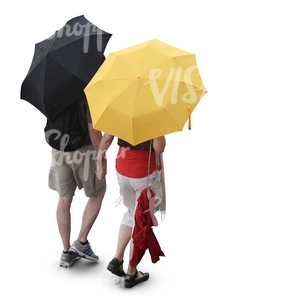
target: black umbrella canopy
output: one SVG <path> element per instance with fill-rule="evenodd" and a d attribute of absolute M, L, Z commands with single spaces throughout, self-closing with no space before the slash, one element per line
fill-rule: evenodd
<path fill-rule="evenodd" d="M 112 35 L 95 26 L 82 15 L 69 20 L 60 30 L 55 32 L 52 36 L 36 44 L 31 66 L 21 86 L 21 99 L 28 101 L 44 114 L 52 122 L 58 114 L 75 101 L 85 95 L 83 90 L 101 65 L 105 59 L 104 52 L 108 42 Z"/>

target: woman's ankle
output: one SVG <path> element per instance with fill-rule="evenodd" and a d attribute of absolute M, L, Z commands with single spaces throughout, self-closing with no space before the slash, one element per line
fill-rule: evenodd
<path fill-rule="evenodd" d="M 134 267 L 128 266 L 127 274 L 131 276 L 135 275 L 137 271 L 136 267 Z"/>

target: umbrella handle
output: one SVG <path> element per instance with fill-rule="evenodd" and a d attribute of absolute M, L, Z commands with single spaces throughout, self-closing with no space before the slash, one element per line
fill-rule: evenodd
<path fill-rule="evenodd" d="M 191 130 L 191 108 L 190 104 L 187 105 L 188 117 L 188 129 Z"/>

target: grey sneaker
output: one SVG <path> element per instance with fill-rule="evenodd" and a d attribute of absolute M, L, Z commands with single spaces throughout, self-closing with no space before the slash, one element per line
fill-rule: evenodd
<path fill-rule="evenodd" d="M 75 261 L 79 260 L 81 258 L 77 253 L 72 251 L 68 251 L 68 253 L 64 253 L 64 251 L 61 255 L 61 259 L 60 264 L 61 267 L 65 267 L 68 268 L 72 266 L 74 262 Z"/>
<path fill-rule="evenodd" d="M 93 261 L 98 261 L 99 259 L 100 258 L 96 255 L 94 253 L 91 247 L 89 241 L 86 245 L 82 245 L 77 239 L 72 245 L 70 249 L 73 251 L 77 252 L 80 257 Z"/>

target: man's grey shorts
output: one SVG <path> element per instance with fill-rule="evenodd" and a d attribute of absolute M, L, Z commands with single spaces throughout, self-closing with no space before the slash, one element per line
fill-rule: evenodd
<path fill-rule="evenodd" d="M 48 183 L 49 188 L 58 192 L 60 196 L 65 197 L 74 196 L 76 188 L 81 189 L 83 188 L 86 196 L 91 197 L 104 193 L 106 190 L 106 179 L 98 180 L 95 174 L 95 164 L 94 160 L 96 153 L 92 145 L 88 145 L 72 152 L 62 152 L 52 148 L 52 160 L 49 174 Z"/>

